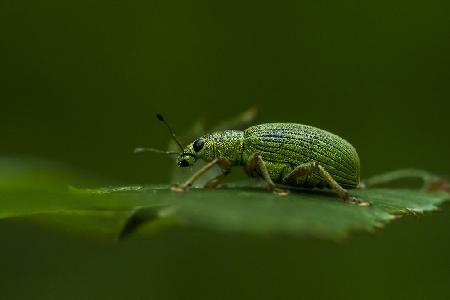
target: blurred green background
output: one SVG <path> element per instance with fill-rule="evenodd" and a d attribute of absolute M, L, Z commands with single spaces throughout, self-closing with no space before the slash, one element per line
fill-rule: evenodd
<path fill-rule="evenodd" d="M 169 138 L 165 128 L 154 119 L 154 112 L 162 112 L 179 133 L 201 118 L 212 124 L 229 118 L 255 104 L 260 112 L 257 122 L 282 121 L 310 124 L 335 132 L 350 141 L 359 150 L 363 177 L 403 167 L 423 168 L 439 174 L 450 174 L 450 148 L 448 115 L 450 106 L 450 1 L 279 1 L 268 3 L 257 1 L 40 1 L 0 0 L 0 155 L 29 155 L 61 161 L 115 182 L 130 183 L 163 183 L 169 180 L 171 160 L 159 155 L 133 156 L 132 151 L 135 146 L 166 147 Z M 361 234 L 342 244 L 320 241 L 274 237 L 260 238 L 195 230 L 172 229 L 147 240 L 131 239 L 117 245 L 108 245 L 66 237 L 13 221 L 0 221 L 0 292 L 3 299 L 211 299 L 290 298 L 445 299 L 450 298 L 450 205 L 445 205 L 443 213 L 404 218 L 374 235 Z"/>

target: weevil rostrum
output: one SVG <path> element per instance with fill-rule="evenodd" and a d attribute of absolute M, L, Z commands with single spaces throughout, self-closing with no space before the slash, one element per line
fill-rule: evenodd
<path fill-rule="evenodd" d="M 242 166 L 248 176 L 262 178 L 270 190 L 276 195 L 288 195 L 289 187 L 296 188 L 330 188 L 336 191 L 339 197 L 344 201 L 364 206 L 369 203 L 350 196 L 347 189 L 357 188 L 360 183 L 360 160 L 354 147 L 344 139 L 330 132 L 311 126 L 293 123 L 268 123 L 252 126 L 242 131 L 238 130 L 227 130 L 210 133 L 198 138 L 187 146 L 183 147 L 168 124 L 164 120 L 158 113 L 157 118 L 168 127 L 172 136 L 180 148 L 180 152 L 171 152 L 148 148 L 137 148 L 135 152 L 150 151 L 178 155 L 176 162 L 179 167 L 191 167 L 200 159 L 208 163 L 185 182 L 173 187 L 173 191 L 183 192 L 190 188 L 197 179 L 205 174 L 208 170 L 217 165 L 222 169 L 222 173 L 204 184 L 206 188 L 216 188 L 230 172 L 233 166 Z"/>

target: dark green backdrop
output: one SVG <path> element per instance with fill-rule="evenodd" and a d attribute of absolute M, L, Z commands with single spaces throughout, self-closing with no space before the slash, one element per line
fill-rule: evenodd
<path fill-rule="evenodd" d="M 261 111 L 257 122 L 284 121 L 312 124 L 335 132 L 352 142 L 359 151 L 364 177 L 389 170 L 406 167 L 424 168 L 440 174 L 450 174 L 450 148 L 448 115 L 450 106 L 450 1 L 419 1 L 245 1 L 50 1 L 0 0 L 0 153 L 4 155 L 32 155 L 62 161 L 114 181 L 128 183 L 168 182 L 170 159 L 158 155 L 133 156 L 132 148 L 143 145 L 164 147 L 168 140 L 167 131 L 153 118 L 156 111 L 164 112 L 174 128 L 181 131 L 199 119 L 215 122 L 232 116 L 255 104 Z M 7 299 L 39 297 L 50 299 L 123 298 L 146 299 L 216 297 L 230 299 L 239 295 L 244 299 L 267 296 L 296 299 L 301 295 L 331 296 L 335 298 L 448 298 L 450 294 L 450 208 L 448 204 L 444 213 L 403 219 L 375 235 L 360 235 L 342 245 L 316 241 L 222 235 L 200 231 L 172 230 L 147 240 L 131 240 L 115 246 L 98 244 L 64 237 L 15 222 L 0 222 L 0 294 Z"/>

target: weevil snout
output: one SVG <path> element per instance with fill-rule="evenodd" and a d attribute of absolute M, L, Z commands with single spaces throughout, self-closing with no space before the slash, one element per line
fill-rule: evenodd
<path fill-rule="evenodd" d="M 177 165 L 180 167 L 189 167 L 194 165 L 197 160 L 196 154 L 195 156 L 194 154 L 187 152 L 183 152 L 178 156 L 177 161 Z"/>

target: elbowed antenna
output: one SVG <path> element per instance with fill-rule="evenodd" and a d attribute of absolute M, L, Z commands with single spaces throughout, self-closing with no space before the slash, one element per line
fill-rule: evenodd
<path fill-rule="evenodd" d="M 184 148 L 177 138 L 174 132 L 170 126 L 166 121 L 163 116 L 159 113 L 157 113 L 156 116 L 158 120 L 165 124 L 165 125 L 168 129 L 173 139 L 179 147 L 181 151 L 182 153 L 184 149 Z"/>
<path fill-rule="evenodd" d="M 150 152 L 166 154 L 173 155 L 177 155 L 180 153 L 173 151 L 166 151 L 158 149 L 150 148 L 135 148 L 134 153 L 134 154 L 138 154 L 146 152 Z"/>
<path fill-rule="evenodd" d="M 137 154 L 148 152 L 159 153 L 171 155 L 177 155 L 181 153 L 174 151 L 168 151 L 152 148 L 135 148 L 134 153 Z M 182 153 L 184 149 L 184 148 L 177 138 L 174 132 L 170 126 L 165 120 L 163 116 L 159 113 L 157 113 L 156 116 L 158 120 L 165 124 L 165 125 L 168 129 L 173 139 L 179 147 L 181 151 Z"/>

